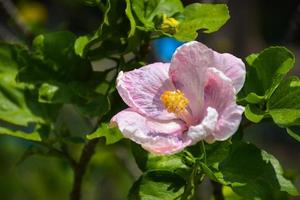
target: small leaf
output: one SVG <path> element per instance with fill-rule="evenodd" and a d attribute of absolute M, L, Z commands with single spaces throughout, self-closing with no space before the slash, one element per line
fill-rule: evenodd
<path fill-rule="evenodd" d="M 292 126 L 288 128 L 287 129 L 287 133 L 296 140 L 300 142 L 300 126 Z"/>
<path fill-rule="evenodd" d="M 224 196 L 225 200 L 243 200 L 243 198 L 239 196 L 235 193 L 234 192 L 231 188 L 227 186 L 223 186 L 222 188 L 222 192 Z"/>
<path fill-rule="evenodd" d="M 197 35 L 197 30 L 203 29 L 205 33 L 211 33 L 216 31 L 225 24 L 230 17 L 228 9 L 225 4 L 208 4 L 194 3 L 185 7 L 183 12 L 184 20 L 180 22 L 179 27 L 178 25 L 178 30 L 174 36 L 177 39 L 181 41 L 190 41 L 196 39 Z"/>
<path fill-rule="evenodd" d="M 27 133 L 25 129 L 30 130 L 29 126 L 28 128 L 24 127 L 23 130 L 18 130 L 15 128 L 9 128 L 3 127 L 3 124 L 1 124 L 0 129 L 0 134 L 12 136 L 20 138 L 27 140 L 37 141 L 41 141 L 42 140 L 40 136 L 39 132 L 35 131 Z"/>
<path fill-rule="evenodd" d="M 130 190 L 128 197 L 129 200 L 164 200 L 179 199 L 181 195 L 182 195 L 184 191 L 185 181 L 181 177 L 174 173 L 167 171 L 150 171 L 141 176 L 134 184 Z"/>
<path fill-rule="evenodd" d="M 265 99 L 264 96 L 259 96 L 256 94 L 252 92 L 248 94 L 244 99 L 240 99 L 240 101 L 243 100 L 245 100 L 249 103 L 254 104 L 258 104 L 263 103 Z"/>
<path fill-rule="evenodd" d="M 300 81 L 298 77 L 291 77 L 286 80 L 282 82 L 271 97 L 267 105 L 267 108 L 275 123 L 276 123 L 282 126 L 298 125 L 299 124 L 300 126 Z"/>
<path fill-rule="evenodd" d="M 175 14 L 183 11 L 183 6 L 180 0 L 153 0 L 149 1 L 143 0 L 133 0 L 132 2 L 132 6 L 134 11 L 138 18 L 144 25 L 146 29 L 153 29 L 155 28 L 154 19 L 156 16 L 160 16 L 165 15 L 169 17 L 173 16 Z"/>
<path fill-rule="evenodd" d="M 71 101 L 71 98 L 73 95 L 72 91 L 65 85 L 58 83 L 53 84 L 49 83 L 44 83 L 40 86 L 39 91 L 39 102 L 44 103 L 67 103 Z"/>
<path fill-rule="evenodd" d="M 107 125 L 108 124 L 102 123 L 98 129 L 94 132 L 88 135 L 87 134 L 87 139 L 91 140 L 97 138 L 101 137 L 105 137 L 107 146 L 108 145 L 113 144 L 121 140 L 123 137 L 119 130 L 115 127 L 116 128 L 111 128 Z"/>
<path fill-rule="evenodd" d="M 75 53 L 81 57 L 85 57 L 86 53 L 85 51 L 86 47 L 90 42 L 91 41 L 91 37 L 89 36 L 81 36 L 77 38 L 74 44 Z"/>
<path fill-rule="evenodd" d="M 266 113 L 257 107 L 257 105 L 248 104 L 245 109 L 245 115 L 247 119 L 255 123 L 258 123 L 265 117 Z"/>

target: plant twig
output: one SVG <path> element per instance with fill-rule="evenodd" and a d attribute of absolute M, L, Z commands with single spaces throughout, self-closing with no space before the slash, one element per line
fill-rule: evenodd
<path fill-rule="evenodd" d="M 3 7 L 11 18 L 12 18 L 20 30 L 26 35 L 30 34 L 29 33 L 29 31 L 25 24 L 24 25 L 23 21 L 19 20 L 18 17 L 18 10 L 11 0 L 0 0 L 0 4 L 1 3 Z"/>
<path fill-rule="evenodd" d="M 16 36 L 8 29 L 4 26 L 0 24 L 0 39 L 8 41 L 16 41 L 18 40 Z"/>
<path fill-rule="evenodd" d="M 47 148 L 48 150 L 49 148 L 49 153 L 51 153 L 63 159 L 67 160 L 70 165 L 73 169 L 76 167 L 76 162 L 68 153 L 55 148 L 48 144 L 43 142 L 35 141 L 31 141 L 37 144 Z"/>
<path fill-rule="evenodd" d="M 143 61 L 145 61 L 149 51 L 150 45 L 150 36 L 152 35 L 148 34 L 145 34 L 144 39 L 141 44 L 139 51 L 138 58 Z"/>
<path fill-rule="evenodd" d="M 213 181 L 211 181 L 213 188 L 213 193 L 215 200 L 224 200 L 224 196 L 222 192 L 222 185 L 220 183 Z"/>
<path fill-rule="evenodd" d="M 70 200 L 79 200 L 81 197 L 81 188 L 83 177 L 86 171 L 87 166 L 93 155 L 95 151 L 95 148 L 98 142 L 99 142 L 99 138 L 95 138 L 97 139 L 90 140 L 84 147 L 81 155 L 79 161 L 74 169 L 74 176 L 73 187 L 70 196 Z"/>

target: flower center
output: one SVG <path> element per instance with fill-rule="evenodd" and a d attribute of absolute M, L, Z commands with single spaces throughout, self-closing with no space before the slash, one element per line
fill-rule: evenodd
<path fill-rule="evenodd" d="M 186 111 L 186 107 L 188 106 L 189 102 L 189 100 L 185 97 L 184 93 L 179 90 L 175 90 L 177 91 L 165 91 L 160 97 L 161 102 L 163 103 L 167 111 L 171 113 L 175 113 L 175 114 L 179 115 Z"/>
<path fill-rule="evenodd" d="M 171 17 L 166 17 L 168 16 L 164 15 L 163 16 L 162 24 L 160 26 L 161 30 L 167 33 L 171 34 L 175 34 L 177 32 L 177 28 L 179 24 L 179 23 L 176 19 Z"/>

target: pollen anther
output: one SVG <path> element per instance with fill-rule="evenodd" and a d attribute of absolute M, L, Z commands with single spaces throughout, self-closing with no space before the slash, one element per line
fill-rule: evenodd
<path fill-rule="evenodd" d="M 184 93 L 179 90 L 175 90 L 177 91 L 165 91 L 160 97 L 160 99 L 163 104 L 168 112 L 177 114 L 178 115 L 185 111 L 186 111 L 186 107 L 188 106 L 189 102 L 189 100 L 185 97 Z"/>

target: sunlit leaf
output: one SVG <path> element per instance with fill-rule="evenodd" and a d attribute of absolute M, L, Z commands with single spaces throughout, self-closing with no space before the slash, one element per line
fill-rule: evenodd
<path fill-rule="evenodd" d="M 178 25 L 178 30 L 174 36 L 177 39 L 181 41 L 189 41 L 197 39 L 197 30 L 202 30 L 206 33 L 211 33 L 216 31 L 225 24 L 230 17 L 228 9 L 225 4 L 208 4 L 194 3 L 186 6 L 183 12 L 184 20 L 180 22 L 179 27 Z"/>
<path fill-rule="evenodd" d="M 184 190 L 185 181 L 181 177 L 176 174 L 169 171 L 150 171 L 141 176 L 134 184 L 131 189 L 129 194 L 128 199 L 133 200 L 164 200 L 177 199 L 183 194 Z"/>
<path fill-rule="evenodd" d="M 295 60 L 294 54 L 287 49 L 283 47 L 271 47 L 266 49 L 258 54 L 253 54 L 246 58 L 250 66 L 248 67 L 246 81 L 242 92 L 246 96 L 252 92 L 261 97 L 268 99 L 272 94 L 284 77 L 289 71 L 293 67 Z"/>
<path fill-rule="evenodd" d="M 108 124 L 102 123 L 98 129 L 94 132 L 88 135 L 87 134 L 87 139 L 91 140 L 97 138 L 101 137 L 105 137 L 107 145 L 116 143 L 117 142 L 123 138 L 123 137 L 119 130 L 115 127 L 113 128 L 108 126 Z"/>
<path fill-rule="evenodd" d="M 292 126 L 288 128 L 287 129 L 287 133 L 296 140 L 300 142 L 300 126 Z"/>
<path fill-rule="evenodd" d="M 182 12 L 184 8 L 180 0 L 154 0 L 150 1 L 142 0 L 132 0 L 132 5 L 133 9 L 139 20 L 143 23 L 145 27 L 151 29 L 155 28 L 154 17 L 159 16 L 165 15 L 169 17 L 170 17 L 177 13 Z"/>
<path fill-rule="evenodd" d="M 292 125 L 300 124 L 300 81 L 298 77 L 291 77 L 286 80 L 282 82 L 270 98 L 270 99 L 267 105 L 267 108 L 275 123 L 285 126 Z"/>

